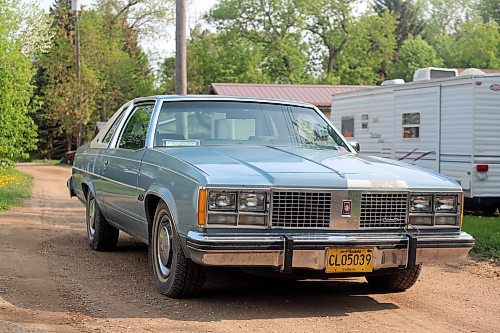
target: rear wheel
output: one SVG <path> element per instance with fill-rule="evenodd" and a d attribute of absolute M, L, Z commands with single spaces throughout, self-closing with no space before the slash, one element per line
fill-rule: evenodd
<path fill-rule="evenodd" d="M 150 232 L 149 253 L 150 258 L 153 268 L 153 272 L 156 284 L 159 290 L 165 295 L 172 298 L 183 298 L 195 296 L 201 289 L 205 280 L 206 272 L 205 267 L 201 266 L 186 258 L 181 248 L 179 236 L 176 231 L 174 225 L 169 209 L 165 203 L 160 202 L 157 208 Z"/>
<path fill-rule="evenodd" d="M 376 289 L 386 292 L 401 292 L 406 290 L 413 286 L 417 281 L 421 271 L 421 265 L 416 265 L 413 269 L 408 269 L 398 272 L 389 274 L 369 276 L 365 276 L 369 284 Z"/>
<path fill-rule="evenodd" d="M 87 235 L 91 248 L 97 251 L 111 251 L 115 249 L 118 241 L 119 233 L 118 229 L 108 223 L 101 211 L 95 198 L 92 192 L 88 190 L 86 210 L 86 217 Z"/>

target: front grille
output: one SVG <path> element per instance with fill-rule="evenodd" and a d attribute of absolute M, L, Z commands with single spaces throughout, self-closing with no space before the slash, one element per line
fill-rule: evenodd
<path fill-rule="evenodd" d="M 330 221 L 332 198 L 332 193 L 326 192 L 306 192 L 284 191 L 272 192 L 272 227 L 295 228 L 328 228 Z"/>
<path fill-rule="evenodd" d="M 406 226 L 407 212 L 407 193 L 382 193 L 378 194 L 362 193 L 361 197 L 360 218 L 360 228 L 402 228 Z"/>

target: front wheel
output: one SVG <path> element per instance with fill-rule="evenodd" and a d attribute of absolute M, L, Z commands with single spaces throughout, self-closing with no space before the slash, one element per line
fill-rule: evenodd
<path fill-rule="evenodd" d="M 406 269 L 399 272 L 381 275 L 365 276 L 370 286 L 374 287 L 376 289 L 386 292 L 401 292 L 406 290 L 413 286 L 417 281 L 420 274 L 422 265 L 417 265 L 411 269 Z"/>
<path fill-rule="evenodd" d="M 183 298 L 195 296 L 202 288 L 206 274 L 206 269 L 186 258 L 181 248 L 179 236 L 176 231 L 174 225 L 169 209 L 165 203 L 160 202 L 157 208 L 150 232 L 149 253 L 150 258 L 153 268 L 153 272 L 156 284 L 159 290 L 165 295 L 172 298 Z"/>

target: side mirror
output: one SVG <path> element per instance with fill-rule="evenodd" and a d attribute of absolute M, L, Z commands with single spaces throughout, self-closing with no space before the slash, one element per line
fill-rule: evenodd
<path fill-rule="evenodd" d="M 360 151 L 360 144 L 358 142 L 354 141 L 349 141 L 348 143 L 352 146 L 357 153 L 361 152 Z"/>

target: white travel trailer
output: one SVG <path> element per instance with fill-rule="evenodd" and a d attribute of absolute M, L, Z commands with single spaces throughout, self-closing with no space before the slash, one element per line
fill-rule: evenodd
<path fill-rule="evenodd" d="M 359 143 L 361 149 L 360 153 L 400 160 L 437 171 L 458 181 L 463 188 L 466 200 L 466 206 L 483 211 L 487 215 L 493 214 L 500 205 L 500 74 L 482 74 L 416 81 L 409 83 L 393 84 L 334 95 L 332 107 L 332 121 L 342 132 L 345 137 Z"/>

